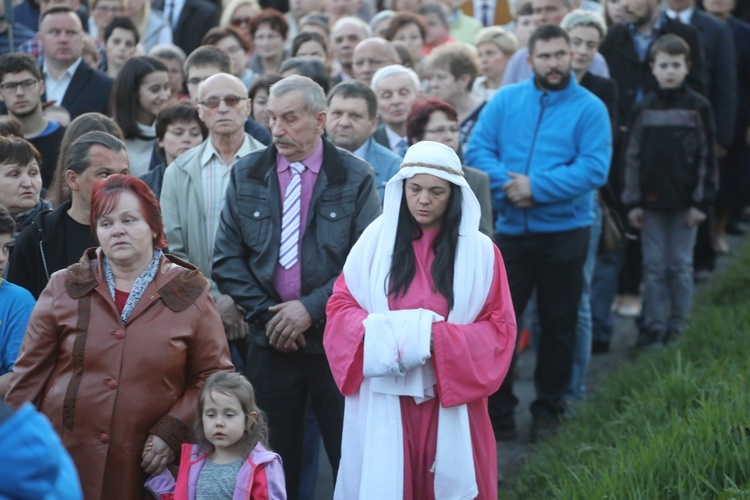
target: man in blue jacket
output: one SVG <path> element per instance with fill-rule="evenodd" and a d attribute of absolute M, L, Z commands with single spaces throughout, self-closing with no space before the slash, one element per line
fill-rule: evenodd
<path fill-rule="evenodd" d="M 534 76 L 525 82 L 503 87 L 483 110 L 467 148 L 466 162 L 490 175 L 494 211 L 498 214 L 495 228 L 496 242 L 503 253 L 516 315 L 523 312 L 532 290 L 536 287 L 541 331 L 537 348 L 537 367 L 535 373 L 536 400 L 530 405 L 533 418 L 531 436 L 532 442 L 554 432 L 564 411 L 563 396 L 571 375 L 578 306 L 582 288 L 582 272 L 592 220 L 592 193 L 607 180 L 612 144 L 611 129 L 606 108 L 599 99 L 579 85 L 571 74 L 571 51 L 567 33 L 557 26 L 542 24 L 530 38 L 528 60 Z M 513 439 L 516 434 L 513 412 L 517 401 L 513 393 L 512 368 L 499 391 L 490 398 L 490 412 L 497 439 Z"/>

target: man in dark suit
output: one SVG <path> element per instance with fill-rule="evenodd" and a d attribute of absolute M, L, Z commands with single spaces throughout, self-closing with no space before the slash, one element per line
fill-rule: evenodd
<path fill-rule="evenodd" d="M 39 34 L 44 56 L 43 63 L 43 74 L 46 90 L 45 101 L 56 101 L 58 105 L 68 110 L 72 119 L 86 112 L 97 112 L 109 115 L 109 99 L 113 83 L 110 77 L 88 66 L 82 59 L 83 43 L 83 32 L 81 22 L 76 13 L 68 7 L 54 7 L 44 11 L 40 18 L 40 29 Z"/>
<path fill-rule="evenodd" d="M 206 0 L 154 0 L 153 8 L 164 12 L 165 18 L 172 28 L 173 32 L 173 43 L 178 46 L 188 55 L 199 46 L 205 34 L 212 28 L 218 26 L 220 17 L 220 11 L 214 3 Z"/>

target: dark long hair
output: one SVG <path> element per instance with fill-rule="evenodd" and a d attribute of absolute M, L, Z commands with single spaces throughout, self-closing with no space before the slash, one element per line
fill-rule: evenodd
<path fill-rule="evenodd" d="M 169 73 L 167 67 L 159 60 L 149 56 L 139 56 L 128 59 L 114 83 L 111 96 L 111 105 L 114 119 L 121 129 L 125 139 L 141 138 L 142 134 L 138 126 L 137 112 L 139 107 L 138 96 L 140 85 L 147 76 L 155 72 Z M 154 139 L 146 137 L 145 139 Z"/>
<path fill-rule="evenodd" d="M 430 271 L 434 284 L 433 290 L 443 295 L 448 300 L 449 310 L 453 309 L 455 296 L 453 292 L 454 266 L 456 254 L 461 216 L 462 193 L 460 187 L 451 183 L 451 192 L 447 207 L 443 217 L 441 230 L 433 242 L 433 251 L 435 255 Z M 386 279 L 390 284 L 387 295 L 393 295 L 394 299 L 405 294 L 412 282 L 416 272 L 414 251 L 412 245 L 412 241 L 420 239 L 423 235 L 423 231 L 409 210 L 406 200 L 405 187 L 402 196 L 390 273 Z"/>

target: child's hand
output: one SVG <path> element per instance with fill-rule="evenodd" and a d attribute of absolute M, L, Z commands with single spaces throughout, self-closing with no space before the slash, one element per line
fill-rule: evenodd
<path fill-rule="evenodd" d="M 706 214 L 696 208 L 692 207 L 688 210 L 684 220 L 687 227 L 692 227 L 698 224 L 706 219 Z"/>
<path fill-rule="evenodd" d="M 642 208 L 637 207 L 630 210 L 628 214 L 628 222 L 633 228 L 640 229 L 643 227 L 643 221 L 644 213 Z"/>

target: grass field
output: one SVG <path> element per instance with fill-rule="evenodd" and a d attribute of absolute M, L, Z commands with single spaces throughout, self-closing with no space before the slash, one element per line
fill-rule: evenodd
<path fill-rule="evenodd" d="M 557 439 L 537 445 L 521 475 L 509 491 L 500 491 L 501 498 L 623 498 L 630 499 L 695 498 L 750 499 L 750 247 L 745 247 L 730 266 L 707 291 L 696 298 L 691 321 L 684 337 L 670 348 L 645 353 L 634 363 L 623 367 L 600 383 L 601 389 L 565 424 Z"/>

